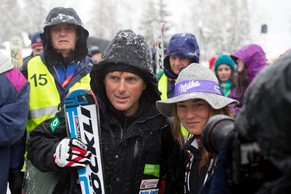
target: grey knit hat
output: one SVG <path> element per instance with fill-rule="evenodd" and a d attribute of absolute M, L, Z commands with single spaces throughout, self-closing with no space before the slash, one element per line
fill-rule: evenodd
<path fill-rule="evenodd" d="M 181 71 L 177 79 L 175 84 L 174 97 L 164 100 L 157 101 L 156 105 L 159 111 L 164 115 L 170 117 L 173 111 L 175 103 L 191 99 L 202 99 L 208 102 L 212 108 L 216 109 L 220 109 L 230 104 L 235 103 L 239 103 L 235 100 L 224 96 L 221 93 L 219 85 L 217 78 L 213 72 L 209 68 L 202 65 L 195 63 L 193 63 Z"/>

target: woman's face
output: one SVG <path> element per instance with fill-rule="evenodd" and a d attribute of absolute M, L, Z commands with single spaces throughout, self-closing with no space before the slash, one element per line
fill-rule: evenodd
<path fill-rule="evenodd" d="M 197 99 L 192 99 L 188 100 L 176 103 L 176 105 L 177 115 L 181 123 L 187 130 L 190 134 L 197 135 L 201 135 L 204 127 L 208 121 L 211 111 L 211 107 L 205 100 Z"/>
<path fill-rule="evenodd" d="M 245 64 L 244 63 L 242 60 L 239 59 L 235 62 L 237 62 L 237 72 L 242 72 L 244 68 Z"/>
<path fill-rule="evenodd" d="M 222 64 L 218 66 L 217 71 L 218 78 L 220 82 L 224 82 L 230 79 L 231 78 L 232 70 L 230 66 L 225 64 Z"/>

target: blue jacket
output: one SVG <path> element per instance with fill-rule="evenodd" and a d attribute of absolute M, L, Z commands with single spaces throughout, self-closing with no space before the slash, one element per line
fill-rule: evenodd
<path fill-rule="evenodd" d="M 0 55 L 0 81 L 1 85 L 0 90 L 0 164 L 1 168 L 0 181 L 0 193 L 6 194 L 7 183 L 10 158 L 10 146 L 20 139 L 23 135 L 25 131 L 26 122 L 28 113 L 29 99 L 29 85 L 27 81 L 20 71 L 16 68 L 10 63 L 9 59 L 2 55 Z"/>
<path fill-rule="evenodd" d="M 199 63 L 200 53 L 200 49 L 197 41 L 195 35 L 194 35 L 190 33 L 177 33 L 179 34 L 174 34 L 169 41 L 169 43 L 167 49 L 166 56 L 164 59 L 164 71 L 168 78 L 175 79 L 176 79 L 178 75 L 177 75 L 171 70 L 169 58 L 171 56 L 178 56 L 183 58 L 187 58 L 191 60 L 191 63 Z"/>

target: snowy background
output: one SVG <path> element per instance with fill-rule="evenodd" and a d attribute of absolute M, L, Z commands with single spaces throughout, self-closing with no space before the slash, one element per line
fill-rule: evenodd
<path fill-rule="evenodd" d="M 291 7 L 290 0 L 249 0 L 250 10 L 251 10 L 250 25 L 251 35 L 255 43 L 261 44 L 266 52 L 268 58 L 277 57 L 291 47 Z M 150 0 L 128 0 L 124 1 L 118 0 L 112 0 L 113 3 L 109 10 L 103 10 L 109 14 L 113 14 L 118 26 L 114 26 L 114 31 L 110 34 L 103 34 L 101 35 L 109 39 L 120 29 L 126 29 L 130 28 L 139 33 L 141 33 L 140 28 L 140 22 L 142 19 L 142 12 L 144 12 L 146 5 Z M 187 0 L 166 0 L 167 8 L 170 13 L 171 28 L 168 33 L 169 35 L 180 32 L 193 32 L 193 26 L 189 25 L 189 19 L 196 13 L 197 9 L 193 8 L 193 1 Z M 79 14 L 89 32 L 93 35 L 91 32 L 92 26 L 97 26 L 101 22 L 97 16 L 93 22 L 90 17 L 94 11 L 97 12 L 103 8 L 93 6 L 93 2 L 98 1 L 96 0 L 61 0 L 63 1 L 55 0 L 39 0 L 39 2 L 43 3 L 46 10 L 41 10 L 41 14 L 46 15 L 49 10 L 56 6 L 73 7 Z M 261 33 L 261 27 L 264 23 L 268 26 L 268 33 L 264 34 Z M 195 16 L 199 18 L 212 17 L 212 13 L 210 12 L 202 16 L 198 14 Z M 216 8 L 222 13 L 227 9 L 221 5 L 220 7 Z M 19 15 L 13 15 L 7 22 L 13 23 L 14 19 Z M 18 0 L 18 4 L 23 4 L 24 1 Z M 40 24 L 39 28 L 35 28 L 34 31 L 42 28 Z M 2 26 L 7 26 L 2 21 Z M 204 0 L 206 3 L 212 0 Z M 105 0 L 98 0 L 100 2 L 107 1 Z M 104 29 L 108 31 L 113 30 L 113 29 Z M 242 10 L 238 9 L 235 11 L 239 12 Z M 13 27 L 17 28 L 16 23 Z M 5 12 L 9 10 L 11 9 L 5 9 Z M 25 9 L 19 16 L 25 12 Z M 8 7 L 13 6 L 11 3 Z M 1 4 L 2 8 L 5 4 Z M 42 22 L 45 18 L 41 18 Z M 229 18 L 225 18 L 226 22 Z"/>
<path fill-rule="evenodd" d="M 291 5 L 289 0 L 251 0 L 249 1 L 251 12 L 251 34 L 259 45 L 260 43 L 265 50 L 269 58 L 279 55 L 289 48 L 291 47 Z M 180 32 L 191 32 L 192 30 L 191 26 L 187 24 L 186 19 L 190 17 L 194 9 L 189 9 L 192 5 L 192 1 L 186 0 L 166 0 L 167 8 L 170 12 L 171 16 L 168 18 L 174 23 L 169 34 Z M 126 10 L 120 10 L 117 18 L 120 22 L 120 29 L 131 28 L 135 31 L 139 31 L 140 22 L 142 15 L 142 11 L 144 11 L 147 0 L 127 0 Z M 47 8 L 50 9 L 56 5 L 60 5 L 72 7 L 76 9 L 87 26 L 88 12 L 90 10 L 90 6 L 84 6 L 84 1 L 74 0 L 64 0 L 60 2 L 56 0 L 47 1 Z M 268 34 L 261 34 L 260 31 L 263 24 L 268 24 Z M 120 1 L 116 0 L 116 7 L 123 7 L 119 3 Z M 88 3 L 95 0 L 84 0 Z M 221 12 L 223 12 L 225 8 L 221 7 Z M 96 18 L 96 22 L 98 23 L 98 18 Z"/>
<path fill-rule="evenodd" d="M 205 61 L 215 54 L 220 54 L 223 52 L 230 53 L 247 43 L 256 43 L 261 45 L 264 49 L 268 58 L 277 57 L 291 47 L 291 5 L 288 0 L 242 0 L 238 1 L 228 0 L 197 0 L 193 1 L 185 0 L 163 0 L 165 4 L 165 9 L 169 14 L 166 25 L 170 29 L 165 34 L 164 41 L 167 41 L 172 34 L 182 32 L 189 32 L 195 34 L 201 47 L 201 58 Z M 48 1 L 44 0 L 3 0 L 0 10 L 2 13 L 0 20 L 1 24 L 7 27 L 0 31 L 0 42 L 9 41 L 8 35 L 12 36 L 16 33 L 31 33 L 40 30 L 45 17 L 50 9 L 56 6 L 73 7 L 78 13 L 91 35 L 101 38 L 112 39 L 117 32 L 122 29 L 131 29 L 140 34 L 152 38 L 152 30 L 147 29 L 147 34 L 145 28 L 151 26 L 143 24 L 144 20 L 149 19 L 145 15 L 148 11 L 150 2 L 157 5 L 161 0 L 64 0 L 52 0 Z M 261 27 L 264 23 L 268 26 L 268 32 L 265 34 L 261 33 Z M 25 42 L 27 48 L 29 48 L 29 38 Z M 249 15 L 245 14 L 246 3 Z M 24 50 L 24 55 L 30 51 Z M 236 41 L 233 45 L 232 40 Z M 248 32 L 248 36 L 244 35 Z"/>

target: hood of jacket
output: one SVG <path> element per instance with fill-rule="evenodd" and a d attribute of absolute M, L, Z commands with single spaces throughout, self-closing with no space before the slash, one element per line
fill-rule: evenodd
<path fill-rule="evenodd" d="M 105 76 L 108 72 L 108 68 L 120 68 L 120 70 L 125 69 L 130 72 L 135 72 L 146 82 L 147 86 L 145 90 L 142 95 L 144 97 L 149 101 L 154 102 L 160 99 L 160 93 L 157 86 L 157 81 L 156 77 L 153 72 L 152 67 L 152 61 L 149 48 L 146 42 L 142 36 L 136 34 L 130 30 L 124 30 L 119 32 L 109 44 L 107 48 L 104 53 L 103 59 L 98 63 L 94 66 L 91 72 L 91 80 L 90 84 L 93 91 L 96 95 L 98 100 L 105 103 L 107 99 L 104 86 L 103 80 Z"/>
<path fill-rule="evenodd" d="M 88 31 L 85 29 L 81 20 L 74 9 L 73 8 L 55 7 L 48 14 L 45 20 L 43 27 L 43 31 L 40 36 L 41 37 L 44 48 L 44 52 L 46 60 L 50 65 L 50 63 L 54 64 L 58 61 L 63 60 L 61 55 L 53 48 L 49 31 L 50 27 L 59 24 L 65 23 L 75 25 L 76 27 L 78 39 L 74 50 L 70 53 L 68 58 L 65 63 L 69 63 L 73 61 L 78 61 L 82 59 L 88 55 L 87 43 L 87 39 L 89 35 Z"/>
<path fill-rule="evenodd" d="M 248 44 L 250 45 L 246 45 L 236 51 L 232 54 L 231 53 L 231 58 L 236 62 L 238 58 L 244 62 L 248 77 L 249 81 L 250 84 L 254 78 L 261 70 L 263 68 L 266 66 L 266 62 L 267 62 L 266 58 L 265 53 L 262 48 L 262 47 L 256 44 Z"/>
<path fill-rule="evenodd" d="M 166 52 L 166 56 L 164 60 L 164 71 L 168 78 L 176 79 L 178 75 L 174 74 L 170 66 L 169 56 L 173 55 L 176 56 L 191 59 L 191 63 L 199 63 L 200 53 L 200 51 L 198 43 L 196 38 L 193 34 L 189 33 L 179 33 L 174 35 L 170 38 L 168 46 Z"/>

